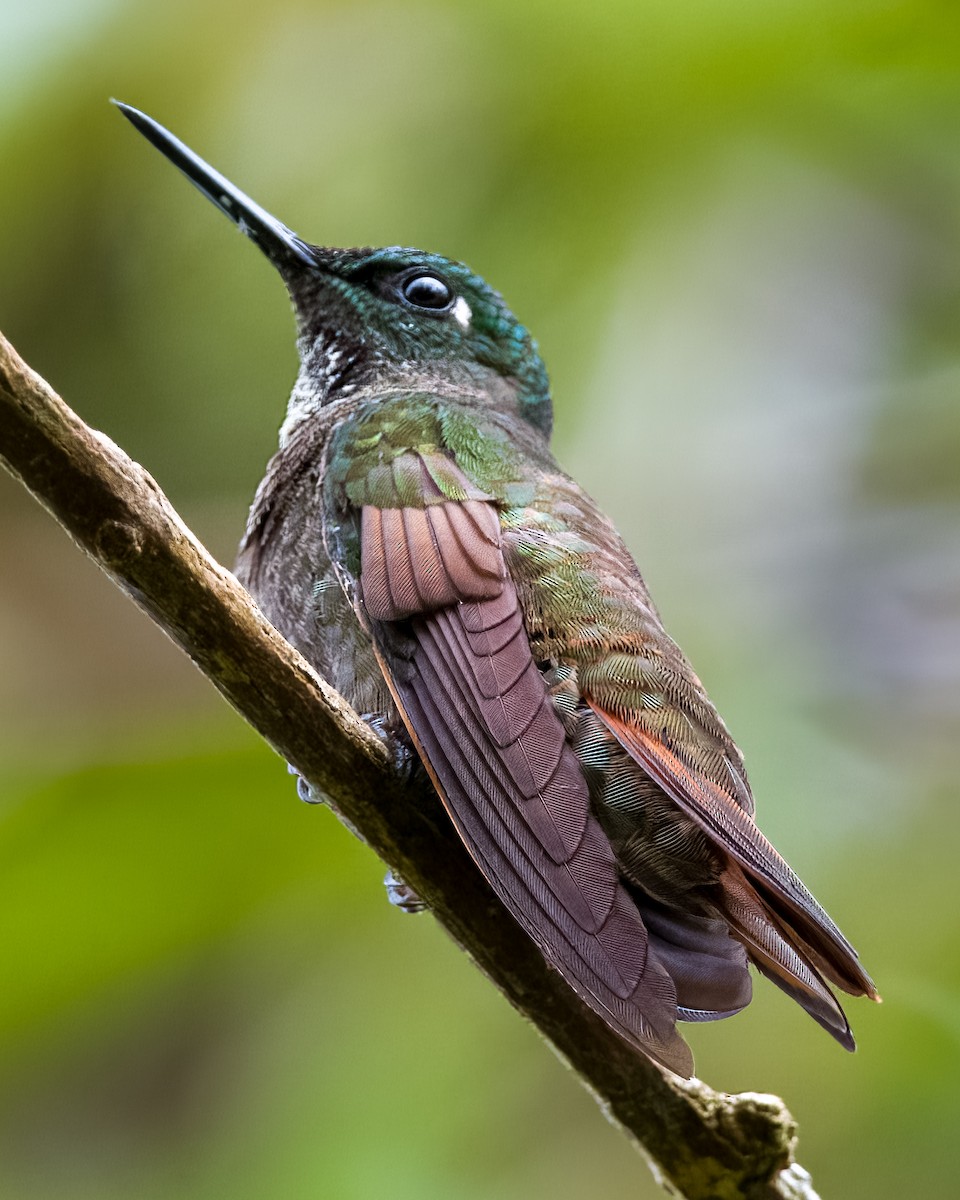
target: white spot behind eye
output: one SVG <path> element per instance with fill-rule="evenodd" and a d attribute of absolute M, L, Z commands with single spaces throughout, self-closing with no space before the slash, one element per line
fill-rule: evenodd
<path fill-rule="evenodd" d="M 469 328 L 472 315 L 472 311 L 466 300 L 461 296 L 456 301 L 451 311 L 453 316 L 465 331 Z"/>

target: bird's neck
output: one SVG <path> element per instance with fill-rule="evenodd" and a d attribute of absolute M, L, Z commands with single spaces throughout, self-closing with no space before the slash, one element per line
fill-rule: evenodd
<path fill-rule="evenodd" d="M 306 423 L 328 424 L 342 405 L 352 410 L 364 403 L 392 395 L 416 393 L 493 408 L 514 409 L 518 403 L 516 383 L 481 365 L 460 360 L 398 361 L 385 357 L 368 346 L 341 335 L 323 333 L 306 345 L 300 344 L 301 360 L 300 369 L 290 397 L 286 416 L 280 431 L 280 448 L 284 448 L 294 441 Z"/>

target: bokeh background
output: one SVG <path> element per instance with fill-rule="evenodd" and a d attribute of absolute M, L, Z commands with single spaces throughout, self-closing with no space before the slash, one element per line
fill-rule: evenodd
<path fill-rule="evenodd" d="M 618 520 L 661 607 L 745 750 L 763 826 L 858 945 L 887 1002 L 850 1004 L 861 1050 L 850 1058 L 770 986 L 733 1022 L 689 1030 L 702 1076 L 717 1088 L 780 1092 L 801 1122 L 800 1156 L 826 1198 L 952 1195 L 960 1165 L 960 960 L 957 775 L 960 686 L 960 8 L 948 3 L 607 0 L 207 3 L 181 0 L 0 0 L 0 327 L 81 414 L 145 463 L 211 550 L 229 564 L 295 374 L 292 320 L 270 266 L 106 104 L 113 94 L 154 114 L 306 238 L 333 245 L 411 243 L 464 259 L 498 286 L 538 337 L 554 381 L 558 455 Z M 566 1071 L 430 921 L 389 910 L 381 889 L 382 866 L 326 813 L 300 804 L 284 768 L 182 657 L 75 548 L 15 482 L 0 477 L 0 1195 L 17 1200 L 369 1197 L 656 1197 L 644 1163 Z"/>

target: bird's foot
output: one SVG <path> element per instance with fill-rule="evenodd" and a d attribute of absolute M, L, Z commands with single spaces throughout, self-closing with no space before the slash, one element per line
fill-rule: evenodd
<path fill-rule="evenodd" d="M 388 901 L 393 905 L 408 914 L 415 914 L 425 911 L 428 906 L 410 886 L 391 868 L 387 873 L 384 880 Z"/>
<path fill-rule="evenodd" d="M 298 796 L 303 801 L 310 804 L 324 804 L 329 802 L 327 795 L 312 786 L 291 764 L 287 764 L 288 773 L 295 776 Z"/>
<path fill-rule="evenodd" d="M 397 717 L 380 713 L 365 713 L 360 716 L 377 734 L 390 754 L 393 767 L 404 783 L 410 783 L 423 768 L 419 758 L 412 746 L 405 728 Z"/>

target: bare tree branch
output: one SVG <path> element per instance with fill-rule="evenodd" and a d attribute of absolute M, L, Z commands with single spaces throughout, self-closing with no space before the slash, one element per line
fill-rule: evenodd
<path fill-rule="evenodd" d="M 108 438 L 84 424 L 0 335 L 0 460 L 40 501 L 87 554 L 182 648 L 242 716 L 316 788 L 328 795 L 343 818 L 416 889 L 448 932 L 519 1011 L 531 1020 L 590 1088 L 605 1111 L 639 1142 L 660 1181 L 690 1200 L 817 1200 L 808 1176 L 792 1159 L 796 1128 L 782 1101 L 774 1096 L 718 1094 L 698 1080 L 679 1081 L 624 1045 L 565 985 L 506 912 L 469 859 L 431 788 L 399 780 L 379 739 L 265 619 L 234 577 L 213 560 L 187 528 L 151 477 Z"/>

